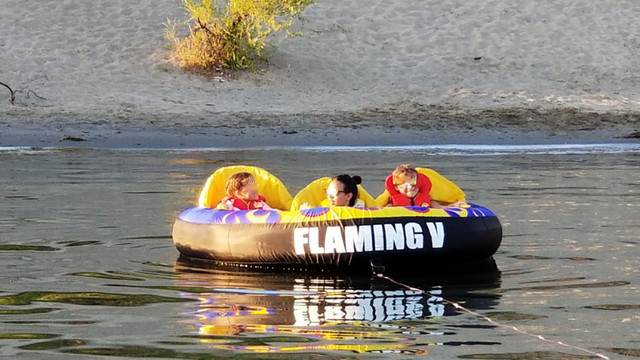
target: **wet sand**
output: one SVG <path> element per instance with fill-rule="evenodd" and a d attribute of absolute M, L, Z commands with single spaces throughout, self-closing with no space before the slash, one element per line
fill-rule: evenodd
<path fill-rule="evenodd" d="M 559 111 L 542 114 L 521 109 L 518 115 L 512 110 L 508 112 L 483 111 L 479 113 L 447 114 L 424 112 L 412 114 L 380 114 L 354 113 L 311 115 L 292 115 L 226 114 L 229 124 L 233 119 L 240 118 L 232 125 L 221 125 L 215 120 L 185 120 L 177 121 L 155 116 L 151 119 L 144 116 L 126 119 L 80 119 L 69 117 L 13 120 L 0 120 L 0 146 L 127 148 L 247 148 L 271 146 L 385 146 L 447 144 L 541 144 L 637 142 L 638 138 L 633 136 L 635 129 L 629 115 L 569 113 L 566 117 Z M 527 112 L 536 117 L 536 121 L 523 121 Z M 438 120 L 426 121 L 421 120 L 430 116 L 441 116 Z"/>

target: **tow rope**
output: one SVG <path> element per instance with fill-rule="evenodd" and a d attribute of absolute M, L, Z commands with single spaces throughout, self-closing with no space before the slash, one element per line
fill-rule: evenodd
<path fill-rule="evenodd" d="M 592 351 L 588 349 L 573 345 L 560 341 L 549 339 L 541 335 L 532 333 L 514 326 L 503 324 L 490 318 L 487 316 L 467 308 L 453 301 L 441 297 L 441 295 L 437 295 L 442 299 L 442 302 L 449 304 L 459 311 L 461 311 L 484 320 L 493 325 L 511 330 L 521 334 L 526 335 L 551 344 L 558 345 L 595 356 L 602 359 L 611 360 L 610 358 L 603 354 Z M 372 261 L 373 275 L 378 278 L 383 279 L 395 284 L 406 288 L 406 289 L 421 293 L 424 295 L 432 295 L 425 291 L 397 281 L 383 274 L 385 267 L 378 264 L 374 265 Z"/>

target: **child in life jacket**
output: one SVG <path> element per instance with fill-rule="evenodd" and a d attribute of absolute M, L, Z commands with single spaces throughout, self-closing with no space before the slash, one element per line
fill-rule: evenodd
<path fill-rule="evenodd" d="M 469 206 L 464 197 L 464 193 L 454 184 L 440 175 L 434 172 L 437 176 L 435 181 L 439 181 L 440 187 L 440 194 L 442 197 L 442 189 L 443 183 L 448 188 L 454 198 L 453 202 L 441 203 L 431 198 L 432 184 L 432 180 L 426 175 L 419 172 L 414 168 L 408 165 L 399 165 L 386 180 L 385 184 L 385 188 L 389 195 L 387 206 L 414 206 L 438 208 L 465 207 Z"/>
<path fill-rule="evenodd" d="M 268 206 L 264 197 L 259 195 L 256 183 L 255 178 L 251 173 L 245 172 L 241 172 L 232 175 L 228 180 L 225 187 L 226 197 L 222 199 L 216 208 L 223 210 L 252 210 L 256 209 L 271 210 L 273 209 Z"/>
<path fill-rule="evenodd" d="M 432 186 L 431 182 L 425 174 L 418 173 L 416 169 L 408 165 L 399 165 L 385 181 L 385 188 L 390 193 L 388 205 L 395 206 L 412 206 L 429 207 L 432 205 L 429 193 Z"/>

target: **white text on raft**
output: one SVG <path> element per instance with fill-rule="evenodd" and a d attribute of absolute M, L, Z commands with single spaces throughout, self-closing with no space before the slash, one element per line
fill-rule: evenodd
<path fill-rule="evenodd" d="M 424 238 L 422 225 L 415 222 L 403 223 L 350 226 L 328 226 L 325 231 L 323 242 L 320 241 L 320 227 L 303 227 L 294 229 L 294 246 L 296 254 L 301 255 L 308 253 L 313 254 L 347 253 L 377 251 L 415 249 L 424 249 Z M 425 222 L 430 237 L 432 248 L 443 248 L 445 233 L 443 222 Z"/>

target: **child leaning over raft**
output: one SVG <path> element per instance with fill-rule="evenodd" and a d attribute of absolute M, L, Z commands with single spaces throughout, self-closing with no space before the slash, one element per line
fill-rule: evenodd
<path fill-rule="evenodd" d="M 258 189 L 255 178 L 251 173 L 245 172 L 240 172 L 232 175 L 228 180 L 225 187 L 226 197 L 222 199 L 216 208 L 222 210 L 251 210 L 258 209 L 271 210 L 272 208 L 268 206 L 264 197 L 258 194 Z"/>
<path fill-rule="evenodd" d="M 415 168 L 409 165 L 399 165 L 387 178 L 385 182 L 385 194 L 389 197 L 386 200 L 382 195 L 378 198 L 386 203 L 379 203 L 380 206 L 414 206 L 438 208 L 468 206 L 464 197 L 464 193 L 454 184 L 432 170 L 428 170 L 438 180 L 437 184 L 440 185 L 444 184 L 451 189 L 449 196 L 454 195 L 455 199 L 442 203 L 433 198 L 433 187 L 432 180 L 425 174 L 420 172 Z M 422 169 L 423 171 L 428 169 Z"/>

